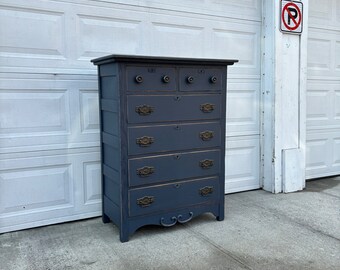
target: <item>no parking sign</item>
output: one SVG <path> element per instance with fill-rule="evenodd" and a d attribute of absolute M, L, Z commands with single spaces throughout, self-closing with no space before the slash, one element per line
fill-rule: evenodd
<path fill-rule="evenodd" d="M 289 33 L 301 34 L 302 33 L 303 13 L 303 3 L 295 1 L 290 1 L 282 0 L 281 3 L 281 15 L 280 13 L 281 21 L 280 28 L 282 32 Z"/>

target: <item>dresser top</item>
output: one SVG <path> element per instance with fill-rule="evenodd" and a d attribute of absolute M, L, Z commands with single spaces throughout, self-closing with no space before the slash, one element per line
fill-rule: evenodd
<path fill-rule="evenodd" d="M 102 57 L 91 60 L 95 65 L 99 65 L 109 63 L 115 62 L 136 63 L 159 64 L 180 64 L 201 65 L 232 65 L 239 60 L 227 59 L 220 59 L 198 58 L 189 58 L 173 57 L 155 56 L 133 55 L 119 55 L 113 54 L 106 56 Z"/>

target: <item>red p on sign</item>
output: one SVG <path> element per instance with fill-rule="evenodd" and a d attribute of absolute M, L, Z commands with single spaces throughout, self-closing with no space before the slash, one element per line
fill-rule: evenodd
<path fill-rule="evenodd" d="M 281 15 L 280 13 L 281 21 L 280 28 L 282 32 L 300 34 L 302 33 L 303 13 L 303 3 L 295 1 L 291 1 L 283 0 L 281 2 Z"/>

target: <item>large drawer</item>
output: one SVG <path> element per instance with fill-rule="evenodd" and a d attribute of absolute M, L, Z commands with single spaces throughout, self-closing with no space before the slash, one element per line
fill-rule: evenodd
<path fill-rule="evenodd" d="M 221 91 L 223 86 L 223 69 L 210 68 L 200 67 L 190 67 L 186 68 L 180 68 L 179 75 L 179 90 L 182 91 Z"/>
<path fill-rule="evenodd" d="M 179 96 L 174 95 L 154 96 L 128 96 L 127 99 L 128 104 L 127 109 L 127 115 L 129 124 L 130 123 L 157 122 L 179 120 L 217 119 L 221 117 L 221 94 L 216 94 L 214 95 L 183 95 Z"/>
<path fill-rule="evenodd" d="M 207 151 L 198 151 L 194 152 L 178 153 L 155 156 L 139 158 L 133 158 L 128 161 L 129 179 L 129 187 L 167 181 L 177 179 L 196 177 L 203 177 L 220 173 L 220 164 L 221 154 L 220 150 L 209 150 Z"/>
<path fill-rule="evenodd" d="M 219 147 L 221 144 L 221 124 L 218 122 L 207 122 L 205 123 L 175 124 L 131 127 L 128 128 L 128 154 L 133 155 L 168 151 L 172 151 L 212 147 Z"/>
<path fill-rule="evenodd" d="M 211 177 L 209 178 L 198 179 L 189 181 L 184 181 L 138 189 L 131 189 L 129 192 L 129 206 L 130 216 L 134 216 L 146 214 L 159 211 L 165 211 L 190 205 L 213 202 L 219 199 L 219 177 Z"/>
<path fill-rule="evenodd" d="M 177 91 L 177 78 L 176 69 L 171 67 L 147 66 L 128 66 L 126 70 L 126 77 L 127 91 Z"/>

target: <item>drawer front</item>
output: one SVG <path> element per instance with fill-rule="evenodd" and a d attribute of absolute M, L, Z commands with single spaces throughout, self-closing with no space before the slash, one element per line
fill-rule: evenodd
<path fill-rule="evenodd" d="M 213 202 L 219 199 L 219 177 L 211 177 L 197 180 L 185 181 L 177 182 L 169 184 L 154 186 L 146 188 L 135 189 L 129 190 L 129 206 L 130 216 L 134 216 L 146 214 L 159 211 L 164 211 L 196 204 Z"/>
<path fill-rule="evenodd" d="M 152 126 L 130 127 L 128 129 L 128 154 L 131 155 L 151 153 L 157 152 L 172 151 L 211 147 L 219 147 L 221 144 L 221 126 L 219 122 L 209 122 L 211 123 L 188 124 L 156 125 Z"/>
<path fill-rule="evenodd" d="M 179 77 L 179 83 L 180 91 L 221 91 L 223 84 L 223 69 L 209 68 L 196 67 L 194 68 L 180 68 Z"/>
<path fill-rule="evenodd" d="M 128 66 L 126 69 L 127 91 L 177 91 L 177 86 L 176 69 L 170 67 L 148 66 Z"/>
<path fill-rule="evenodd" d="M 128 160 L 129 174 L 129 185 L 132 186 L 151 184 L 158 182 L 194 177 L 203 177 L 211 175 L 219 174 L 220 170 L 220 150 L 210 150 L 208 151 L 204 151 L 184 153 L 180 153 L 165 155 L 142 158 L 136 158 Z"/>
<path fill-rule="evenodd" d="M 213 95 L 192 95 L 178 96 L 174 95 L 158 96 L 128 96 L 127 100 L 128 104 L 127 110 L 128 122 L 131 123 L 156 122 L 176 120 L 217 119 L 221 118 L 221 95 L 217 94 Z"/>

